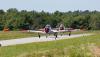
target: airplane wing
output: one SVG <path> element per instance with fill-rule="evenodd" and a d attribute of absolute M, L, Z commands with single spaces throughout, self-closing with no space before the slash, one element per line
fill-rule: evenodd
<path fill-rule="evenodd" d="M 39 33 L 45 34 L 45 32 L 44 31 L 40 31 L 32 30 L 28 30 L 28 32 L 32 32 Z"/>
<path fill-rule="evenodd" d="M 62 30 L 56 31 L 58 30 L 51 30 L 54 32 L 67 32 L 67 30 Z"/>

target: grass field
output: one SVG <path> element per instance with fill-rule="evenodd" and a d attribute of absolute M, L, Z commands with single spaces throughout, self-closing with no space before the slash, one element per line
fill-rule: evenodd
<path fill-rule="evenodd" d="M 19 38 L 32 37 L 33 37 L 36 36 L 34 37 L 38 36 L 37 33 L 27 32 L 16 31 L 12 31 L 6 32 L 0 31 L 0 40 L 1 40 L 14 39 Z"/>
<path fill-rule="evenodd" d="M 0 31 L 0 40 L 4 40 L 13 39 L 21 38 L 30 37 L 35 37 L 33 36 L 37 37 L 39 35 L 36 33 L 30 32 L 26 32 L 16 31 L 12 31 L 6 32 Z M 79 34 L 86 33 L 90 33 L 90 31 L 78 31 L 76 32 L 72 32 L 72 34 Z M 61 33 L 64 34 L 68 34 L 68 32 L 64 32 L 66 33 Z M 45 34 L 40 34 L 43 35 Z M 59 32 L 59 34 L 60 34 L 60 33 Z"/>
<path fill-rule="evenodd" d="M 100 32 L 98 31 L 95 32 L 92 33 L 96 33 L 94 35 L 90 36 L 85 36 L 77 38 L 71 39 L 61 40 L 46 42 L 37 43 L 33 43 L 27 44 L 19 45 L 4 47 L 0 47 L 0 57 L 43 57 L 41 56 L 48 57 L 93 57 L 92 51 L 91 53 L 88 47 L 92 45 L 93 44 L 99 47 L 100 47 Z"/>

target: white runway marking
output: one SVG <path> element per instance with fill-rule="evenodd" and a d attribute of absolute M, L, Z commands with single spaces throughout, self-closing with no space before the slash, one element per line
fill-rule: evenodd
<path fill-rule="evenodd" d="M 1 46 L 7 46 L 19 44 L 22 44 L 36 42 L 41 42 L 50 41 L 54 41 L 55 40 L 55 37 L 53 36 L 48 36 L 48 38 L 47 38 L 44 36 L 40 37 L 42 38 L 37 37 L 33 37 L 23 38 L 17 39 L 5 40 L 0 41 Z M 59 35 L 56 39 L 57 40 L 66 39 L 75 38 L 83 36 L 88 36 L 93 34 L 78 34 L 76 35 L 70 35 L 72 36 L 65 35 L 61 36 Z"/>

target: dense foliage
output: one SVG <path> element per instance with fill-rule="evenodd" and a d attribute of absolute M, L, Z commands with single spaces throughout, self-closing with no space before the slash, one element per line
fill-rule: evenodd
<path fill-rule="evenodd" d="M 76 11 L 61 12 L 57 11 L 52 13 L 46 12 L 43 11 L 39 12 L 32 10 L 34 11 L 29 11 L 23 10 L 19 11 L 15 8 L 11 8 L 9 9 L 5 12 L 4 10 L 0 10 L 0 30 L 3 30 L 5 26 L 6 28 L 7 26 L 10 30 L 29 29 L 36 29 L 43 28 L 46 24 L 50 24 L 53 28 L 57 27 L 57 24 L 58 26 L 61 22 L 62 23 L 67 27 L 75 28 L 80 29 L 90 29 L 88 30 L 93 29 L 100 29 L 100 19 L 99 21 L 100 17 L 100 12 L 98 11 L 91 11 L 87 10 L 83 11 L 78 10 Z"/>

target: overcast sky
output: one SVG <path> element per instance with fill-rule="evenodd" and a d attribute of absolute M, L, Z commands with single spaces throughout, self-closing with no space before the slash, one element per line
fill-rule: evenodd
<path fill-rule="evenodd" d="M 49 12 L 53 12 L 57 10 L 64 12 L 67 11 L 71 10 L 69 11 L 80 10 L 96 10 L 100 11 L 100 0 L 0 0 L 0 9 L 2 9 L 6 10 L 10 8 L 17 8 L 19 10 L 28 10 L 29 11 L 34 10 L 39 11 L 43 10 Z"/>

